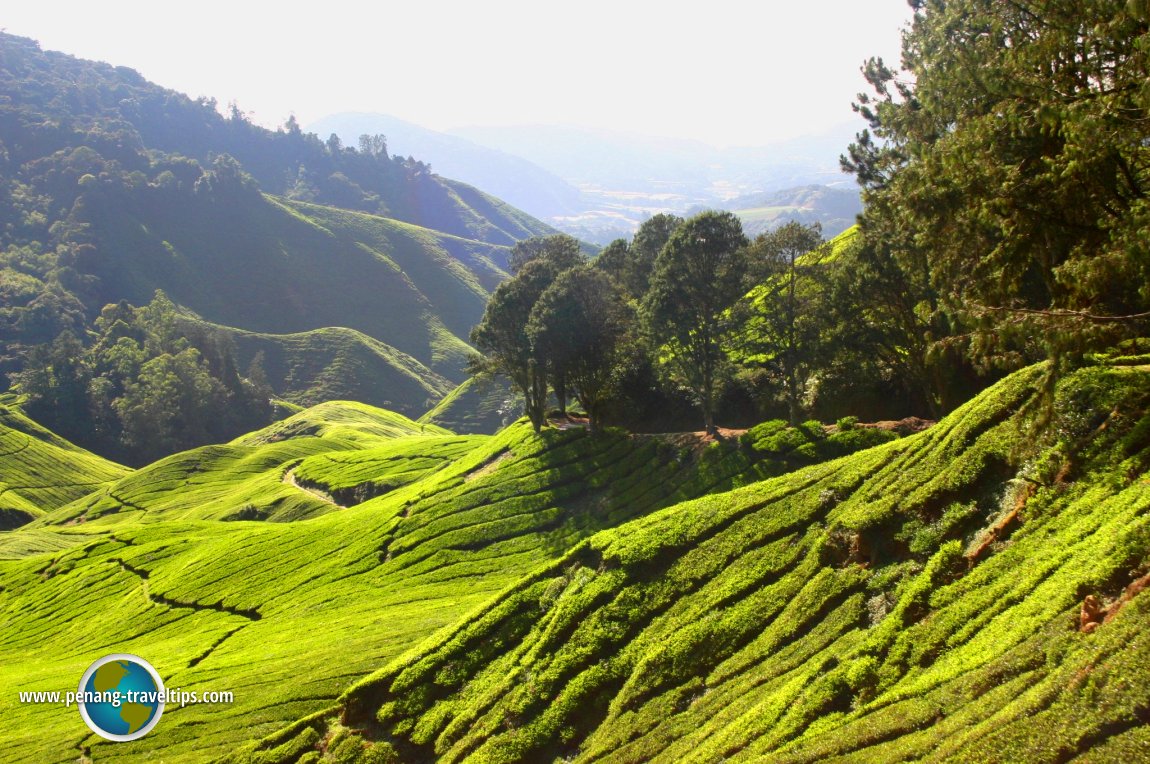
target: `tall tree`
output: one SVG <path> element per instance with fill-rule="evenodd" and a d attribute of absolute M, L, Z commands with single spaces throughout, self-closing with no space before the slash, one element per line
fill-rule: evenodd
<path fill-rule="evenodd" d="M 691 218 L 677 228 L 657 257 L 642 311 L 645 328 L 654 341 L 665 364 L 677 378 L 693 391 L 702 410 L 705 428 L 711 434 L 717 432 L 714 419 L 717 383 L 726 363 L 732 321 L 729 309 L 744 293 L 747 260 L 745 250 L 748 243 L 739 220 L 733 213 L 708 211 Z"/>
<path fill-rule="evenodd" d="M 557 275 L 555 265 L 541 259 L 526 263 L 514 278 L 504 282 L 496 288 L 487 305 L 481 322 L 471 331 L 471 342 L 486 355 L 484 368 L 506 376 L 524 397 L 526 413 L 537 433 L 545 422 L 548 387 L 548 359 L 532 343 L 527 333 L 527 325 L 537 301 Z"/>
<path fill-rule="evenodd" d="M 543 260 L 551 264 L 557 273 L 587 262 L 578 240 L 566 234 L 552 234 L 554 235 L 532 237 L 518 242 L 513 246 L 509 258 L 509 270 L 515 275 L 528 263 L 536 260 Z"/>
<path fill-rule="evenodd" d="M 915 21 L 903 36 L 903 75 L 876 58 L 863 70 L 875 93 L 861 95 L 857 106 L 880 141 L 863 132 L 843 161 L 864 186 L 863 233 L 880 255 L 893 257 L 905 274 L 922 273 L 938 300 L 922 302 L 922 310 L 952 313 L 977 330 L 972 347 L 977 357 L 1025 361 L 1029 338 L 1039 337 L 1055 358 L 1146 330 L 1150 296 L 1150 246 L 1144 234 L 1150 218 L 1150 15 L 1144 2 L 1059 0 L 1036 1 L 955 0 L 915 3 Z"/>
<path fill-rule="evenodd" d="M 797 426 L 803 419 L 802 401 L 810 375 L 815 370 L 822 331 L 819 282 L 828 256 L 818 223 L 808 226 L 793 221 L 757 237 L 748 251 L 752 279 L 759 284 L 740 306 L 739 316 L 745 321 L 740 330 L 740 348 L 744 364 L 765 365 L 781 378 L 791 426 Z"/>
<path fill-rule="evenodd" d="M 527 331 L 534 348 L 553 364 L 564 368 L 567 380 L 588 415 L 592 432 L 601 427 L 603 409 L 611 393 L 611 388 L 626 350 L 629 333 L 635 322 L 633 312 L 606 273 L 589 266 L 581 266 L 562 273 L 543 293 L 533 309 Z"/>
<path fill-rule="evenodd" d="M 512 248 L 509 258 L 509 268 L 513 274 L 519 274 L 528 263 L 539 262 L 547 264 L 553 276 L 586 263 L 586 258 L 577 239 L 565 234 L 532 237 L 519 242 Z M 559 411 L 565 414 L 568 399 L 567 390 L 566 370 L 563 364 L 551 361 L 547 376 L 554 390 Z"/>
<path fill-rule="evenodd" d="M 660 213 L 644 221 L 637 230 L 628 248 L 623 270 L 623 284 L 632 297 L 641 301 L 648 291 L 658 255 L 670 239 L 675 230 L 684 223 L 683 218 L 667 213 Z"/>

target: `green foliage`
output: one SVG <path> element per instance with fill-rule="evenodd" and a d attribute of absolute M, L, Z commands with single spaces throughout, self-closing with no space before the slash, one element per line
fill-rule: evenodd
<path fill-rule="evenodd" d="M 475 371 L 496 372 L 507 377 L 524 399 L 526 413 L 536 431 L 540 430 L 544 423 L 549 380 L 548 376 L 549 364 L 545 349 L 534 344 L 526 331 L 535 304 L 557 275 L 556 266 L 544 259 L 536 259 L 526 263 L 513 278 L 497 287 L 485 309 L 482 321 L 472 330 L 471 339 L 476 347 L 487 354 Z"/>
<path fill-rule="evenodd" d="M 1046 761 L 1088 752 L 1104 759 L 1139 743 L 1129 737 L 1150 689 L 1139 666 L 1148 609 L 1139 595 L 1092 635 L 1078 634 L 1078 603 L 1090 591 L 1110 602 L 1131 579 L 1131 560 L 1145 566 L 1146 487 L 1142 475 L 1116 459 L 1141 417 L 1110 420 L 1117 431 L 1082 456 L 1080 485 L 1030 494 L 1022 522 L 988 552 L 969 552 L 1017 494 L 1012 488 L 1043 453 L 1061 454 L 1062 445 L 1034 442 L 1018 409 L 1039 394 L 1041 369 L 1009 378 L 925 433 L 724 494 L 711 495 L 597 534 L 554 563 L 536 571 L 450 631 L 352 688 L 339 702 L 342 719 L 381 725 L 367 737 L 386 739 L 410 759 L 513 761 L 543 760 L 688 761 L 739 759 L 900 761 L 908 759 Z M 1072 398 L 1086 390 L 1143 413 L 1145 401 L 1122 370 L 1072 375 L 1061 390 Z M 794 429 L 777 420 L 751 429 L 745 443 L 782 443 L 788 436 L 829 443 L 811 423 Z M 856 427 L 839 431 L 852 437 L 871 428 Z"/>
<path fill-rule="evenodd" d="M 508 270 L 516 275 L 530 262 L 540 260 L 549 264 L 558 273 L 585 263 L 586 259 L 582 252 L 580 243 L 573 237 L 563 234 L 554 234 L 549 236 L 534 237 L 518 242 L 512 247 L 508 260 Z"/>
<path fill-rule="evenodd" d="M 595 262 L 595 266 L 610 275 L 631 299 L 641 302 L 648 291 L 658 255 L 674 233 L 683 223 L 683 219 L 668 213 L 660 213 L 643 222 L 629 243 L 625 240 L 614 241 L 603 250 Z"/>
<path fill-rule="evenodd" d="M 809 421 L 798 427 L 791 427 L 783 420 L 770 420 L 749 429 L 740 439 L 741 443 L 757 454 L 779 462 L 792 468 L 841 456 L 898 439 L 897 433 L 872 427 L 840 429 L 828 435 L 821 424 L 816 421 Z"/>
<path fill-rule="evenodd" d="M 551 365 L 553 375 L 572 388 L 588 417 L 592 431 L 600 430 L 604 410 L 614 392 L 613 385 L 623 360 L 629 351 L 635 319 L 634 314 L 605 274 L 588 266 L 567 269 L 542 293 L 532 310 L 526 332 L 533 346 Z"/>
<path fill-rule="evenodd" d="M 143 742 L 107 745 L 91 740 L 93 758 L 130 760 L 151 754 L 179 762 L 233 754 L 249 761 L 310 760 L 315 739 L 335 740 L 340 728 L 327 729 L 333 702 L 350 684 L 473 612 L 521 577 L 553 562 L 594 532 L 755 476 L 754 466 L 733 447 L 712 448 L 702 459 L 679 461 L 654 438 L 635 438 L 610 429 L 593 438 L 585 430 L 547 431 L 536 437 L 524 421 L 493 437 L 459 437 L 362 404 L 328 402 L 223 446 L 208 446 L 175 455 L 101 487 L 0 540 L 1 606 L 10 615 L 0 632 L 0 674 L 12 688 L 65 687 L 91 660 L 91 639 L 148 656 L 171 686 L 235 691 L 231 706 L 189 706 L 169 715 Z M 16 703 L 14 695 L 0 701 L 10 730 L 0 760 L 42 760 L 74 753 L 75 738 L 50 721 L 59 708 Z M 407 761 L 407 751 L 376 740 L 366 745 L 349 724 L 332 748 Z M 593 570 L 571 573 L 562 600 L 594 579 Z M 465 671 L 462 666 L 437 672 L 442 683 Z M 274 733 L 273 740 L 257 749 L 241 744 Z M 86 623 L 83 633 L 67 624 Z"/>
<path fill-rule="evenodd" d="M 713 432 L 716 384 L 723 371 L 730 331 L 728 310 L 742 294 L 746 269 L 745 240 L 739 220 L 731 213 L 705 212 L 691 218 L 675 229 L 656 259 L 649 289 L 644 299 L 642 314 L 645 328 L 671 368 L 695 393 L 701 406 L 706 429 Z"/>
<path fill-rule="evenodd" d="M 815 371 L 825 329 L 825 311 L 822 302 L 823 260 L 829 255 L 830 247 L 824 248 L 820 228 L 816 225 L 808 227 L 792 222 L 756 238 L 747 252 L 751 279 L 758 285 L 735 311 L 741 321 L 740 361 L 745 364 L 764 366 L 781 379 L 787 402 L 789 420 L 792 425 L 798 425 L 809 379 Z"/>
<path fill-rule="evenodd" d="M 864 132 L 844 162 L 864 185 L 864 234 L 878 261 L 914 285 L 903 292 L 923 310 L 925 324 L 936 330 L 929 342 L 977 329 L 974 357 L 1015 365 L 1043 352 L 1058 356 L 1104 347 L 1119 336 L 1142 332 L 1148 306 L 1145 241 L 1147 168 L 1147 20 L 1139 4 L 1109 0 L 1084 4 L 1067 0 L 1032 6 L 965 0 L 961 2 L 916 4 L 916 22 L 903 33 L 905 75 L 874 59 L 863 70 L 875 93 L 860 96 L 859 108 L 879 140 Z"/>
<path fill-rule="evenodd" d="M 180 329 L 173 304 L 159 291 L 150 304 L 138 309 L 124 303 L 107 306 L 96 323 L 98 333 L 88 349 L 68 332 L 29 356 L 25 370 L 11 377 L 29 398 L 29 412 L 81 443 L 139 464 L 182 449 L 226 439 L 270 420 L 271 410 L 268 399 L 271 392 L 239 377 L 233 352 L 221 335 L 202 330 L 190 338 Z"/>

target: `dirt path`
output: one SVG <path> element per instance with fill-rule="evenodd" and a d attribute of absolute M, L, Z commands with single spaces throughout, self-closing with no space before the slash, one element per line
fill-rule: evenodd
<path fill-rule="evenodd" d="M 295 466 L 285 472 L 282 479 L 283 483 L 293 486 L 297 489 L 305 492 L 326 503 L 345 510 L 347 507 L 338 503 L 331 495 L 322 490 L 301 484 L 295 477 Z"/>

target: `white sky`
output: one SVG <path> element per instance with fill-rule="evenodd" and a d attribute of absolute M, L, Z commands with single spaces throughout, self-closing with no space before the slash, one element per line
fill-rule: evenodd
<path fill-rule="evenodd" d="M 865 84 L 858 70 L 865 58 L 876 54 L 896 63 L 900 28 L 911 16 L 905 0 L 708 0 L 698 3 L 675 1 L 421 0 L 308 4 L 205 0 L 198 3 L 11 1 L 0 12 L 0 29 L 39 40 L 43 48 L 132 67 L 150 80 L 193 96 L 214 96 L 223 106 L 233 100 L 258 123 L 274 128 L 293 113 L 304 124 L 338 111 L 383 112 L 437 129 L 474 125 L 538 123 L 571 124 L 701 140 L 715 144 L 761 145 L 853 120 L 850 103 Z"/>

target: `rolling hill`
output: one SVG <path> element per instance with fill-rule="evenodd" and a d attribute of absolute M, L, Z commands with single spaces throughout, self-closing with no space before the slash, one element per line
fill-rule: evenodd
<path fill-rule="evenodd" d="M 6 405 L 0 405 L 0 484 L 0 529 L 7 530 L 24 524 L 50 511 L 88 494 L 128 474 L 130 470 L 77 447 L 33 422 L 16 409 Z"/>
<path fill-rule="evenodd" d="M 192 99 L 147 81 L 132 70 L 41 50 L 35 41 L 0 33 L 0 348 L 0 373 L 18 372 L 26 348 L 51 342 L 65 331 L 84 339 L 105 305 L 123 301 L 140 306 L 162 289 L 186 316 L 214 325 L 234 340 L 244 367 L 262 350 L 273 392 L 301 405 L 351 396 L 418 416 L 464 379 L 468 332 L 479 319 L 490 291 L 504 278 L 508 248 L 521 239 L 556 231 L 529 215 L 469 185 L 435 175 L 420 161 L 391 155 L 381 138 L 349 147 L 302 132 L 293 122 L 274 132 L 254 125 L 236 108 L 225 118 L 211 99 Z"/>
<path fill-rule="evenodd" d="M 160 288 L 178 305 L 213 324 L 261 334 L 298 334 L 331 327 L 349 328 L 395 348 L 440 374 L 460 381 L 468 349 L 463 338 L 481 315 L 489 291 L 502 277 L 507 248 L 473 242 L 369 215 L 247 193 L 228 198 L 224 204 L 179 194 L 167 204 L 148 207 L 113 189 L 85 202 L 75 216 L 96 249 L 76 269 L 93 280 L 90 299 L 101 305 L 122 299 L 143 305 Z M 392 397 L 393 404 L 413 412 L 425 410 L 426 393 L 413 398 Z M 328 337 L 321 335 L 309 338 L 312 346 Z M 305 391 L 297 387 L 276 392 Z"/>
<path fill-rule="evenodd" d="M 1131 364 L 1088 368 L 1062 380 L 1053 404 L 1054 423 L 1037 438 L 1032 428 L 1044 372 L 1038 367 L 1014 374 L 922 434 L 726 493 L 688 501 L 594 535 L 527 576 L 450 629 L 350 688 L 330 712 L 312 715 L 228 761 L 459 761 L 866 761 L 1133 761 L 1146 753 L 1150 686 L 1145 669 L 1150 608 L 1141 593 L 1150 580 L 1149 428 L 1144 393 L 1150 368 L 1133 358 Z"/>
<path fill-rule="evenodd" d="M 65 761 L 83 754 L 97 761 L 133 761 L 150 754 L 172 761 L 199 761 L 233 751 L 244 741 L 272 734 L 302 716 L 329 710 L 349 685 L 475 610 L 541 565 L 551 564 L 589 535 L 678 502 L 760 479 L 785 467 L 771 454 L 735 444 L 689 445 L 613 432 L 593 437 L 585 429 L 548 430 L 537 437 L 523 420 L 494 436 L 457 436 L 363 404 L 325 403 L 228 444 L 194 449 L 157 462 L 39 518 L 29 526 L 0 536 L 0 610 L 0 674 L 13 690 L 69 686 L 104 645 L 147 656 L 170 685 L 232 691 L 235 703 L 168 708 L 160 727 L 138 742 L 109 745 L 86 733 L 74 709 L 15 703 L 15 692 L 0 700 L 11 730 L 0 750 L 0 761 Z"/>

